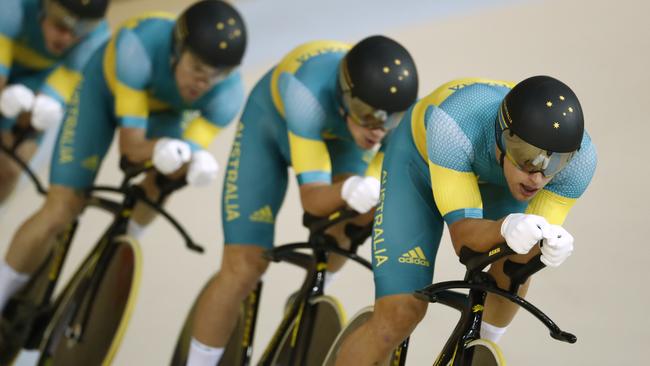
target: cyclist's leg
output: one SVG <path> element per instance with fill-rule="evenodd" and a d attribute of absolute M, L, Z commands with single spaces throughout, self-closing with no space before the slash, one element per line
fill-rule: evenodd
<path fill-rule="evenodd" d="M 83 195 L 79 192 L 91 185 L 94 180 L 101 161 L 111 142 L 114 129 L 112 121 L 103 111 L 107 110 L 104 92 L 96 83 L 89 83 L 82 94 L 78 88 L 72 98 L 57 139 L 50 169 L 50 190 L 43 206 L 18 229 L 13 238 L 7 254 L 7 264 L 16 271 L 23 273 L 33 273 L 45 259 L 56 236 L 64 230 L 76 217 L 82 209 L 84 202 Z M 88 80 L 81 82 L 85 86 Z"/>
<path fill-rule="evenodd" d="M 255 287 L 268 265 L 268 261 L 262 258 L 263 251 L 272 247 L 273 243 L 275 217 L 283 200 L 287 184 L 287 159 L 279 147 L 278 138 L 287 140 L 285 124 L 275 110 L 268 94 L 268 75 L 256 87 L 248 101 L 239 124 L 228 162 L 222 196 L 222 219 L 226 242 L 220 270 L 205 288 L 198 300 L 193 325 L 193 338 L 197 341 L 212 348 L 224 348 L 236 323 L 239 306 L 243 300 Z M 201 353 L 193 347 L 189 356 Z"/>
<path fill-rule="evenodd" d="M 431 283 L 436 254 L 443 228 L 443 220 L 433 201 L 426 163 L 420 157 L 410 139 L 410 124 L 402 124 L 397 129 L 388 147 L 382 173 L 381 199 L 375 213 L 372 244 L 376 300 L 373 314 L 368 322 L 349 335 L 344 342 L 337 358 L 337 365 L 364 364 L 378 364 L 386 360 L 393 349 L 409 335 L 426 313 L 427 303 L 415 298 L 412 292 Z"/>
<path fill-rule="evenodd" d="M 481 329 L 481 337 L 489 340 L 496 343 L 505 332 L 508 325 L 514 317 L 519 307 L 508 300 L 493 294 L 488 294 L 483 319 L 483 325 Z M 527 203 L 517 202 L 512 196 L 507 188 L 488 184 L 484 184 L 480 186 L 484 207 L 484 218 L 489 219 L 498 220 L 511 213 L 524 212 Z M 493 264 L 488 272 L 494 277 L 497 282 L 498 286 L 504 289 L 508 289 L 510 282 L 508 278 L 503 272 L 504 259 Z M 514 256 L 508 259 L 522 262 L 526 261 L 539 252 L 533 249 L 530 254 Z M 525 296 L 528 288 L 529 281 L 524 285 L 520 287 L 519 296 Z"/>

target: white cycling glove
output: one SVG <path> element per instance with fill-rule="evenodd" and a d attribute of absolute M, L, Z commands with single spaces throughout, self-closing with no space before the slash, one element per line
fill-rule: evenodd
<path fill-rule="evenodd" d="M 505 239 L 509 247 L 517 254 L 526 254 L 542 239 L 549 236 L 551 232 L 551 226 L 545 218 L 536 215 L 516 213 L 517 214 L 510 214 L 506 217 L 501 226 L 501 234 Z"/>
<path fill-rule="evenodd" d="M 551 225 L 551 234 L 548 238 L 544 240 L 541 246 L 541 254 L 542 252 L 541 260 L 546 266 L 553 267 L 557 267 L 563 263 L 571 254 L 574 247 L 573 245 L 574 239 L 572 235 L 562 227 L 557 225 Z"/>
<path fill-rule="evenodd" d="M 31 124 L 37 131 L 43 131 L 57 125 L 62 119 L 64 114 L 64 110 L 61 104 L 53 98 L 44 94 L 40 94 L 36 96 L 32 110 Z"/>
<path fill-rule="evenodd" d="M 34 92 L 22 84 L 16 84 L 5 87 L 0 96 L 0 111 L 6 118 L 15 118 L 22 112 L 30 111 L 34 103 Z"/>
<path fill-rule="evenodd" d="M 156 143 L 154 147 L 153 158 L 154 167 L 160 172 L 164 174 L 170 174 L 181 168 L 183 164 L 189 162 L 191 158 L 191 147 L 185 142 L 177 139 L 167 138 L 160 138 Z"/>
<path fill-rule="evenodd" d="M 343 199 L 351 208 L 360 213 L 365 213 L 369 211 L 377 205 L 379 201 L 380 191 L 380 184 L 379 180 L 373 177 L 352 176 L 345 181 L 342 186 L 341 195 Z"/>
<path fill-rule="evenodd" d="M 205 150 L 201 150 L 194 153 L 192 156 L 186 178 L 189 184 L 195 186 L 204 186 L 209 184 L 216 179 L 219 166 L 212 154 Z"/>

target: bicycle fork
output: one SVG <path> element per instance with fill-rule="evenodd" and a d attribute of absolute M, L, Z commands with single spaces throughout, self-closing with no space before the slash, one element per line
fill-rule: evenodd
<path fill-rule="evenodd" d="M 465 345 L 472 341 L 480 338 L 480 330 L 484 308 L 485 300 L 488 294 L 484 291 L 476 290 L 470 290 L 468 297 L 469 300 L 467 306 L 471 307 L 471 312 L 466 316 L 462 316 L 455 328 L 451 336 L 444 346 L 443 350 L 434 363 L 434 366 L 446 366 L 451 362 L 451 366 L 460 366 L 471 365 L 471 361 L 473 357 L 473 349 L 466 350 Z"/>
<path fill-rule="evenodd" d="M 244 329 L 241 341 L 241 355 L 240 359 L 242 360 L 241 365 L 244 366 L 248 366 L 251 360 L 253 349 L 253 344 L 257 317 L 263 283 L 260 280 L 255 290 L 248 295 L 244 303 L 244 315 L 243 319 L 244 325 Z"/>

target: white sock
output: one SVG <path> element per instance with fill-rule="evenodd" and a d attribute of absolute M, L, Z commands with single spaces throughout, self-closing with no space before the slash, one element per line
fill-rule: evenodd
<path fill-rule="evenodd" d="M 224 347 L 217 348 L 213 347 L 203 344 L 197 340 L 193 337 L 191 340 L 191 344 L 186 366 L 216 366 L 220 360 L 224 351 Z"/>
<path fill-rule="evenodd" d="M 141 225 L 137 223 L 132 219 L 128 221 L 127 234 L 128 234 L 137 240 L 140 240 L 142 236 L 146 229 L 146 225 Z"/>
<path fill-rule="evenodd" d="M 324 288 L 326 288 L 334 282 L 338 276 L 338 272 L 334 272 L 326 271 L 324 283 Z"/>
<path fill-rule="evenodd" d="M 490 324 L 484 321 L 482 321 L 480 333 L 481 338 L 489 340 L 495 343 L 497 343 L 506 331 L 508 327 L 498 327 Z"/>
<path fill-rule="evenodd" d="M 12 268 L 2 259 L 0 262 L 0 313 L 3 311 L 6 304 L 10 298 L 28 282 L 30 275 L 17 272 Z"/>

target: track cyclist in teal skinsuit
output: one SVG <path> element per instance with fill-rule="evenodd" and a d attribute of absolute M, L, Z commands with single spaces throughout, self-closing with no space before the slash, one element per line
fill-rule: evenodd
<path fill-rule="evenodd" d="M 286 192 L 289 166 L 293 168 L 298 180 L 302 205 L 306 212 L 323 217 L 346 205 L 362 213 L 370 212 L 379 200 L 379 185 L 378 176 L 382 153 L 372 155 L 387 133 L 399 121 L 399 117 L 417 98 L 417 73 L 414 62 L 406 49 L 396 42 L 383 36 L 372 36 L 361 41 L 353 47 L 337 41 L 314 41 L 295 48 L 259 81 L 248 98 L 229 160 L 223 191 L 223 221 L 226 244 L 221 268 L 199 297 L 193 324 L 193 335 L 187 365 L 216 365 L 236 323 L 239 304 L 256 285 L 268 265 L 261 252 L 273 247 L 275 219 Z M 335 269 L 330 262 L 329 271 Z"/>
<path fill-rule="evenodd" d="M 230 4 L 215 0 L 204 0 L 191 5 L 177 20 L 167 14 L 149 14 L 126 21 L 106 45 L 96 52 L 85 69 L 80 86 L 73 95 L 58 138 L 51 169 L 51 185 L 45 204 L 19 228 L 14 236 L 5 261 L 0 266 L 0 311 L 10 296 L 22 287 L 47 256 L 53 239 L 82 211 L 85 201 L 83 190 L 92 185 L 103 158 L 117 129 L 120 154 L 131 162 L 142 163 L 151 160 L 159 174 L 172 175 L 185 174 L 190 185 L 206 185 L 215 178 L 218 167 L 216 160 L 205 150 L 220 130 L 235 118 L 243 103 L 244 93 L 240 74 L 236 70 L 242 59 L 246 44 L 246 30 L 241 16 Z M 128 232 L 137 237 L 154 216 L 144 205 L 137 205 Z M 141 184 L 149 196 L 155 199 L 158 194 L 155 184 L 155 172 L 151 172 Z M 0 334 L 0 346 L 12 336 Z"/>
<path fill-rule="evenodd" d="M 511 258 L 521 263 L 542 252 L 541 260 L 547 266 L 558 267 L 573 251 L 573 237 L 562 225 L 571 207 L 587 188 L 594 173 L 597 159 L 594 146 L 584 129 L 583 112 L 577 97 L 567 85 L 549 76 L 534 76 L 515 85 L 498 80 L 462 79 L 445 84 L 413 106 L 395 132 L 386 152 L 382 174 L 382 199 L 375 212 L 373 243 L 373 261 L 376 297 L 374 312 L 370 320 L 347 337 L 337 358 L 337 365 L 374 365 L 383 363 L 395 347 L 410 334 L 425 314 L 428 304 L 412 296 L 413 291 L 431 284 L 436 254 L 445 222 L 448 226 L 456 254 L 464 246 L 480 253 L 504 242 L 518 254 Z M 514 317 L 518 307 L 507 300 L 490 294 L 487 298 L 480 338 L 496 343 Z M 503 273 L 503 260 L 493 263 L 489 270 L 501 288 L 508 288 L 508 278 Z M 526 292 L 528 283 L 519 290 L 522 297 Z"/>
<path fill-rule="evenodd" d="M 36 151 L 43 131 L 49 128 L 58 126 L 76 85 L 81 78 L 81 71 L 95 51 L 108 39 L 110 32 L 104 16 L 110 0 L 1 0 L 0 5 L 0 139 L 5 146 L 11 146 L 16 137 L 14 132 L 17 122 L 23 130 L 31 127 L 39 132 L 22 144 L 17 152 L 24 161 L 29 161 Z M 22 169 L 5 155 L 0 153 L 0 207 L 12 193 Z"/>

